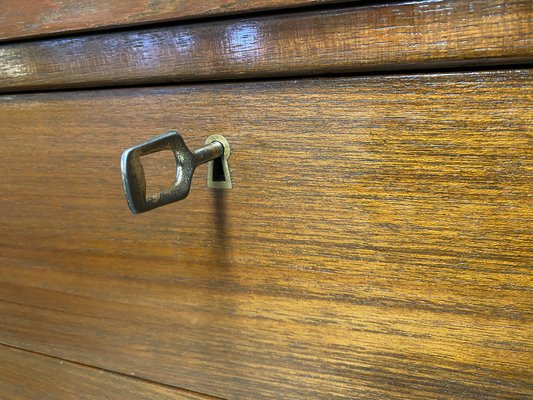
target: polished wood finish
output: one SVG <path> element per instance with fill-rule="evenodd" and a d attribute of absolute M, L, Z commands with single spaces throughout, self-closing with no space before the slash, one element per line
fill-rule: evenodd
<path fill-rule="evenodd" d="M 0 221 L 0 342 L 224 398 L 367 399 L 527 398 L 532 395 L 532 282 L 533 182 L 531 70 L 311 79 L 116 90 L 65 92 L 0 96 Z M 198 168 L 187 200 L 139 215 L 130 215 L 122 192 L 119 163 L 122 150 L 175 127 L 194 149 L 210 134 L 223 134 L 231 144 L 232 191 L 206 189 L 206 167 Z"/>
<path fill-rule="evenodd" d="M 326 4 L 335 2 L 340 3 L 344 0 L 203 0 L 199 1 L 181 0 L 150 1 L 145 0 L 0 0 L 0 40 L 34 37 L 60 33 L 70 33 L 105 28 L 131 26 L 145 23 L 164 22 L 203 17 L 270 10 L 282 8 Z"/>
<path fill-rule="evenodd" d="M 31 399 L 48 400 L 93 400 L 97 399 L 116 400 L 214 400 L 214 398 L 180 390 L 106 371 L 73 363 L 58 359 L 24 351 L 6 346 L 0 345 L 0 398 L 8 400 L 26 400 Z"/>
<path fill-rule="evenodd" d="M 119 85 L 144 83 L 319 74 L 336 72 L 422 68 L 532 61 L 533 53 L 532 4 L 530 0 L 447 0 L 387 4 L 332 11 L 300 13 L 283 16 L 239 19 L 130 32 L 111 33 L 0 46 L 0 91 Z"/>

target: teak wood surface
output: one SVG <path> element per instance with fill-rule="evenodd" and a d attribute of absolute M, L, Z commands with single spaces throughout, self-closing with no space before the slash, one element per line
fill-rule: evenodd
<path fill-rule="evenodd" d="M 97 399 L 114 400 L 216 400 L 214 398 L 152 383 L 94 368 L 80 365 L 69 362 L 0 345 L 0 400 L 93 400 Z"/>
<path fill-rule="evenodd" d="M 533 2 L 529 0 L 429 0 L 416 2 L 381 4 L 370 6 L 217 21 L 174 26 L 0 45 L 0 92 L 25 90 L 194 81 L 351 72 L 444 67 L 463 65 L 522 63 L 533 61 Z"/>
<path fill-rule="evenodd" d="M 533 396 L 532 345 L 532 234 L 533 230 L 532 73 L 527 70 L 248 82 L 152 88 L 0 95 L 0 343 L 224 398 L 360 399 L 523 399 Z M 200 146 L 209 134 L 223 134 L 231 144 L 232 191 L 206 189 L 206 167 L 196 172 L 190 196 L 184 201 L 139 215 L 130 215 L 122 192 L 119 167 L 122 150 L 173 128 L 182 133 L 190 147 Z M 148 181 L 165 176 L 163 165 L 159 174 L 148 168 Z"/>
<path fill-rule="evenodd" d="M 0 41 L 4 40 L 33 37 L 61 33 L 71 33 L 96 29 L 121 27 L 149 23 L 171 21 L 193 18 L 270 10 L 283 8 L 344 2 L 341 0 L 168 0 L 160 1 L 136 0 L 0 0 Z"/>

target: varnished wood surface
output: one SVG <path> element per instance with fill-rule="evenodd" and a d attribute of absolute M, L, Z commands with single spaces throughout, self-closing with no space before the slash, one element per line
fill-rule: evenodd
<path fill-rule="evenodd" d="M 531 61 L 533 54 L 533 31 L 531 27 L 533 4 L 530 0 L 433 0 L 400 4 L 396 3 L 321 12 L 294 13 L 283 16 L 237 19 L 128 32 L 112 33 L 12 44 L 0 46 L 0 91 L 7 91 L 75 87 L 88 87 L 142 83 L 228 79 L 372 70 L 407 69 Z"/>
<path fill-rule="evenodd" d="M 224 398 L 359 399 L 524 399 L 532 396 L 532 273 L 533 192 L 531 71 L 516 71 L 297 80 L 0 96 L 0 342 Z M 209 134 L 223 134 L 233 147 L 230 162 L 234 189 L 220 192 L 206 189 L 206 167 L 197 169 L 190 196 L 185 201 L 139 215 L 130 215 L 120 187 L 120 154 L 125 149 L 173 127 L 182 133 L 191 149 L 202 144 Z"/>
<path fill-rule="evenodd" d="M 69 362 L 0 345 L 0 400 L 28 400 L 32 399 L 47 400 L 125 400 L 209 400 L 214 398 L 167 387 L 114 373 L 76 364 Z"/>
<path fill-rule="evenodd" d="M 33 37 L 60 33 L 86 31 L 100 28 L 119 27 L 134 25 L 145 23 L 162 22 L 210 16 L 269 10 L 283 8 L 342 2 L 344 0 L 203 0 L 199 1 L 183 0 L 150 1 L 146 0 L 52 0 L 45 1 L 37 0 L 0 0 L 0 41 L 9 39 Z"/>

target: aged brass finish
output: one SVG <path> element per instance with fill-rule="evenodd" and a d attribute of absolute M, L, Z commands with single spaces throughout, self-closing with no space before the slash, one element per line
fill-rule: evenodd
<path fill-rule="evenodd" d="M 180 134 L 175 131 L 170 131 L 146 142 L 126 150 L 122 155 L 121 164 L 123 188 L 128 205 L 132 213 L 141 213 L 174 202 L 184 199 L 189 193 L 193 174 L 196 168 L 200 165 L 224 155 L 226 145 L 214 139 L 204 146 L 194 151 L 189 150 Z M 170 150 L 174 153 L 176 160 L 176 178 L 171 188 L 147 197 L 146 192 L 146 180 L 140 157 L 164 150 Z"/>
<path fill-rule="evenodd" d="M 208 163 L 208 172 L 207 185 L 209 188 L 230 189 L 232 188 L 231 178 L 228 163 L 228 159 L 231 153 L 228 141 L 221 135 L 211 135 L 206 139 L 205 144 L 207 145 L 211 143 L 218 142 L 224 146 L 224 151 L 223 155 L 213 160 Z"/>

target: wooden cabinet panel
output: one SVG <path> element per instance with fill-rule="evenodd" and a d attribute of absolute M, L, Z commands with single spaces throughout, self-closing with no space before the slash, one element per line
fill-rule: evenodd
<path fill-rule="evenodd" d="M 298 13 L 266 17 L 244 18 L 186 25 L 0 45 L 0 92 L 58 88 L 108 86 L 185 81 L 196 81 L 368 71 L 486 65 L 531 62 L 533 58 L 532 2 L 528 0 L 456 0 L 429 1 L 383 4 L 317 12 Z"/>
<path fill-rule="evenodd" d="M 533 395 L 531 284 L 533 215 L 532 205 L 532 78 L 529 70 L 403 75 L 297 80 L 0 96 L 0 342 L 224 398 L 381 399 L 432 398 L 526 398 Z M 174 127 L 183 134 L 190 147 L 199 146 L 209 134 L 224 134 L 234 149 L 230 160 L 234 189 L 217 191 L 205 188 L 206 168 L 197 170 L 189 199 L 140 215 L 130 215 L 121 190 L 119 161 L 122 150 Z"/>
<path fill-rule="evenodd" d="M 0 345 L 0 398 L 8 400 L 26 400 L 31 399 L 48 400 L 92 400 L 96 399 L 117 400 L 129 399 L 134 400 L 216 400 L 213 398 L 140 380 L 91 367 L 81 365 L 5 346 Z"/>
<path fill-rule="evenodd" d="M 289 7 L 293 7 L 342 2 L 342 0 L 204 0 L 200 1 L 182 0 L 149 1 L 143 0 L 52 0 L 45 1 L 32 0 L 0 0 L 0 40 L 33 37 L 67 32 L 71 33 L 101 28 L 120 27 L 146 23 L 161 22 L 210 16 L 269 10 Z"/>

